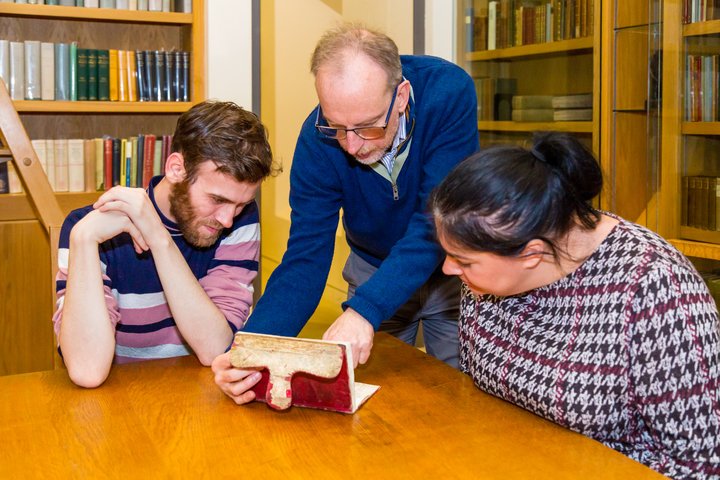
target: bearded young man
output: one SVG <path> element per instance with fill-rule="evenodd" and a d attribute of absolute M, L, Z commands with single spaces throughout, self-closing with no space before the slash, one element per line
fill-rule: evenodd
<path fill-rule="evenodd" d="M 147 190 L 117 186 L 104 193 L 95 204 L 71 212 L 63 224 L 60 240 L 57 286 L 58 308 L 53 320 L 60 350 L 72 381 L 83 387 L 97 387 L 107 378 L 112 363 L 195 354 L 205 366 L 226 349 L 236 331 L 245 325 L 252 302 L 252 282 L 257 273 L 259 246 L 258 210 L 254 198 L 260 182 L 272 172 L 272 156 L 265 129 L 256 116 L 231 102 L 206 101 L 193 107 L 179 118 L 163 176 L 153 178 Z"/>

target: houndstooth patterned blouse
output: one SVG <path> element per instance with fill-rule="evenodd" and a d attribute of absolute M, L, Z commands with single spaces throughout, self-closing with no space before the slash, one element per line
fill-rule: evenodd
<path fill-rule="evenodd" d="M 621 220 L 600 246 L 576 271 L 552 284 L 514 297 L 474 296 L 464 285 L 460 321 L 461 369 L 471 375 L 479 388 L 563 426 L 593 438 L 666 475 L 675 478 L 720 478 L 720 328 L 716 306 L 706 287 L 691 263 L 658 235 L 638 225 Z"/>

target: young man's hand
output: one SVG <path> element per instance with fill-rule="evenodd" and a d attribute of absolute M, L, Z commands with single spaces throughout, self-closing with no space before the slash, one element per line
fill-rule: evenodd
<path fill-rule="evenodd" d="M 343 314 L 339 316 L 323 335 L 324 340 L 346 341 L 351 344 L 353 359 L 354 363 L 353 368 L 357 367 L 358 363 L 363 364 L 367 362 L 373 345 L 374 329 L 372 325 L 361 315 L 351 308 L 347 308 Z"/>

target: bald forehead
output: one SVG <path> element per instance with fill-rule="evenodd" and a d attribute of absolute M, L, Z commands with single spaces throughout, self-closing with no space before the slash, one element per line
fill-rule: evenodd
<path fill-rule="evenodd" d="M 351 89 L 358 88 L 376 90 L 388 90 L 388 76 L 384 69 L 375 61 L 364 53 L 349 49 L 343 51 L 338 55 L 324 64 L 317 70 L 316 85 L 336 88 Z"/>

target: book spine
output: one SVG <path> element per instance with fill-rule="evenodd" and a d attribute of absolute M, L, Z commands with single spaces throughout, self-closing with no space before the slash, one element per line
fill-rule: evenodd
<path fill-rule="evenodd" d="M 69 44 L 65 43 L 55 43 L 55 63 L 56 67 L 55 74 L 55 100 L 70 100 L 69 73 L 69 62 L 70 58 L 69 53 Z"/>
<path fill-rule="evenodd" d="M 95 191 L 95 143 L 94 139 L 85 139 L 83 142 L 83 163 L 84 177 L 83 181 L 86 193 Z"/>
<path fill-rule="evenodd" d="M 68 139 L 55 139 L 54 143 L 55 151 L 55 183 L 56 191 L 61 192 L 67 192 L 69 187 L 68 156 Z"/>
<path fill-rule="evenodd" d="M 173 53 L 174 61 L 173 80 L 174 94 L 175 101 L 183 101 L 183 97 L 181 92 L 182 76 L 182 54 L 179 50 Z"/>
<path fill-rule="evenodd" d="M 162 101 L 162 87 L 164 72 L 164 56 L 161 51 L 156 50 L 154 53 L 154 67 L 155 67 L 153 91 L 153 101 Z"/>
<path fill-rule="evenodd" d="M 6 194 L 10 193 L 9 188 L 8 166 L 10 162 L 2 162 L 0 165 L 0 194 Z"/>
<path fill-rule="evenodd" d="M 31 143 L 41 166 L 47 177 L 47 150 L 46 141 L 43 139 L 35 139 L 30 141 Z"/>
<path fill-rule="evenodd" d="M 143 146 L 143 156 L 144 160 L 143 165 L 142 188 L 147 188 L 155 170 L 154 157 L 155 135 L 150 134 L 145 136 Z"/>
<path fill-rule="evenodd" d="M 145 83 L 144 90 L 146 97 L 146 101 L 155 101 L 155 96 L 153 92 L 154 84 L 155 84 L 154 79 L 155 71 L 154 52 L 149 50 L 145 50 L 143 55 L 144 59 L 144 64 L 145 72 L 144 79 Z"/>
<path fill-rule="evenodd" d="M 118 90 L 119 100 L 125 102 L 129 100 L 128 91 L 127 54 L 126 50 L 118 50 L 118 70 L 119 86 Z"/>
<path fill-rule="evenodd" d="M 56 192 L 55 169 L 55 141 L 52 139 L 45 139 L 46 149 L 46 166 L 47 164 L 46 174 L 51 187 Z"/>
<path fill-rule="evenodd" d="M 88 56 L 88 49 L 78 47 L 76 60 L 77 64 L 76 68 L 77 72 L 77 99 L 80 101 L 87 101 L 89 97 L 88 79 L 89 75 Z"/>
<path fill-rule="evenodd" d="M 99 100 L 98 93 L 98 65 L 97 50 L 93 49 L 87 49 L 87 72 L 88 70 L 87 84 L 88 100 L 95 101 Z"/>
<path fill-rule="evenodd" d="M 23 100 L 25 96 L 25 78 L 24 55 L 24 46 L 23 42 L 10 42 L 10 95 L 13 100 Z"/>
<path fill-rule="evenodd" d="M 22 183 L 12 162 L 7 162 L 8 176 L 8 181 L 9 193 L 22 193 L 23 191 Z"/>
<path fill-rule="evenodd" d="M 120 185 L 121 177 L 121 139 L 117 138 L 113 138 L 112 141 L 112 186 Z M 106 189 L 108 188 L 106 185 Z"/>
<path fill-rule="evenodd" d="M 96 50 L 97 60 L 97 90 L 98 100 L 103 101 L 110 101 L 109 71 L 109 50 Z"/>
<path fill-rule="evenodd" d="M 95 191 L 100 191 L 103 189 L 104 181 L 104 138 L 93 138 L 94 146 L 94 152 L 95 156 L 93 160 L 95 168 L 94 169 L 94 173 L 95 173 L 92 184 Z"/>
<path fill-rule="evenodd" d="M 85 172 L 84 149 L 84 141 L 81 139 L 67 139 L 67 151 L 68 165 L 67 169 L 68 173 L 68 192 L 81 192 L 85 190 Z"/>
<path fill-rule="evenodd" d="M 166 80 L 168 88 L 168 95 L 166 99 L 168 101 L 176 101 L 177 97 L 176 93 L 177 91 L 177 76 L 176 78 L 175 52 L 166 52 L 165 64 L 166 66 Z"/>
<path fill-rule="evenodd" d="M 136 50 L 135 54 L 136 62 L 137 93 L 138 101 L 148 101 L 149 99 L 146 92 L 146 82 L 145 75 L 146 77 L 145 64 L 145 52 L 141 50 Z"/>
<path fill-rule="evenodd" d="M 77 42 L 71 42 L 69 48 L 69 54 L 70 56 L 68 64 L 69 66 L 69 77 L 70 99 L 72 101 L 77 101 L 77 52 L 78 46 Z"/>
<path fill-rule="evenodd" d="M 497 13 L 498 1 L 490 1 L 488 5 L 488 50 L 496 50 L 497 30 Z"/>
<path fill-rule="evenodd" d="M 40 41 L 28 40 L 24 42 L 25 50 L 24 54 L 25 60 L 25 100 L 41 100 L 42 92 L 40 57 Z"/>
<path fill-rule="evenodd" d="M 136 141 L 135 156 L 136 154 L 136 172 L 135 179 L 136 181 L 134 185 L 136 187 L 143 187 L 144 173 L 145 168 L 144 165 L 145 156 L 144 153 L 145 135 L 139 134 Z"/>
<path fill-rule="evenodd" d="M 169 59 L 173 57 L 172 53 L 163 51 L 162 53 L 164 66 L 164 71 L 162 83 L 163 95 L 163 101 L 172 101 L 173 97 L 171 84 L 172 82 L 173 74 L 172 69 L 173 67 Z"/>
<path fill-rule="evenodd" d="M 112 101 L 119 101 L 119 79 L 118 56 L 118 49 L 111 49 L 108 51 L 109 55 L 109 99 Z"/>
<path fill-rule="evenodd" d="M 182 76 L 182 83 L 181 87 L 182 97 L 184 102 L 190 102 L 191 94 L 189 86 L 190 64 L 190 52 L 184 51 L 182 54 L 183 61 Z"/>
<path fill-rule="evenodd" d="M 114 184 L 113 180 L 115 171 L 114 172 L 113 153 L 113 139 L 108 137 L 103 139 L 103 170 L 104 172 L 102 189 L 109 190 Z"/>
<path fill-rule="evenodd" d="M 10 42 L 4 39 L 0 39 L 0 80 L 4 82 L 6 88 L 9 92 L 10 68 Z"/>
<path fill-rule="evenodd" d="M 137 94 L 137 76 L 136 65 L 135 50 L 128 50 L 126 54 L 128 77 L 128 100 L 134 102 L 138 101 Z"/>
<path fill-rule="evenodd" d="M 42 42 L 41 45 L 40 59 L 41 63 L 41 99 L 43 100 L 50 101 L 55 100 L 55 48 L 53 43 L 46 42 Z"/>

